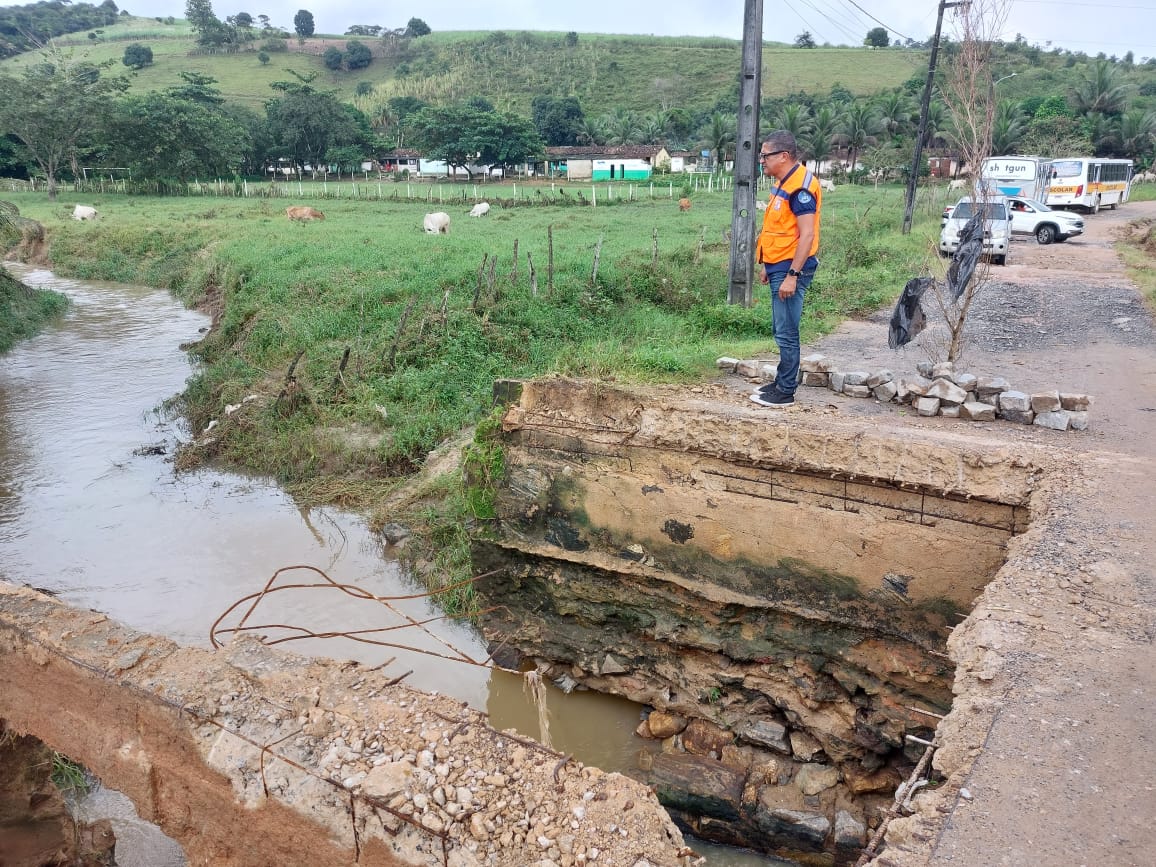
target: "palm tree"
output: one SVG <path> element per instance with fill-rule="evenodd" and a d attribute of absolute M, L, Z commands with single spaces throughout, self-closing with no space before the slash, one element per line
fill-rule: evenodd
<path fill-rule="evenodd" d="M 904 94 L 897 92 L 892 92 L 881 97 L 877 103 L 877 109 L 884 132 L 890 139 L 895 139 L 903 135 L 911 124 L 913 109 L 910 99 Z"/>
<path fill-rule="evenodd" d="M 834 149 L 837 132 L 841 124 L 841 116 L 837 108 L 829 104 L 825 104 L 819 108 L 812 119 L 810 131 L 804 138 L 803 143 L 804 152 L 815 161 L 817 171 L 822 163 L 830 157 Z"/>
<path fill-rule="evenodd" d="M 576 137 L 580 143 L 591 145 L 598 145 L 606 143 L 607 133 L 601 119 L 585 116 L 579 121 Z"/>
<path fill-rule="evenodd" d="M 668 127 L 668 121 L 665 112 L 660 111 L 645 116 L 641 119 L 638 129 L 638 136 L 641 144 L 657 144 L 662 142 L 666 135 Z"/>
<path fill-rule="evenodd" d="M 864 101 L 860 101 L 852 104 L 844 114 L 841 135 L 844 145 L 850 149 L 850 171 L 853 176 L 855 171 L 858 153 L 866 146 L 875 143 L 876 137 L 882 130 L 882 123 L 877 114 L 874 106 Z"/>
<path fill-rule="evenodd" d="M 1011 100 L 1004 100 L 999 103 L 994 121 L 992 133 L 992 155 L 1002 155 L 1015 152 L 1017 146 L 1027 130 L 1026 120 L 1023 113 L 1021 103 Z"/>
<path fill-rule="evenodd" d="M 1086 116 L 1096 113 L 1113 116 L 1121 114 L 1125 109 L 1130 86 L 1120 80 L 1119 68 L 1105 60 L 1101 60 L 1096 62 L 1087 75 L 1071 92 L 1077 114 Z"/>
<path fill-rule="evenodd" d="M 789 103 L 776 113 L 772 121 L 774 128 L 787 130 L 793 134 L 797 140 L 803 137 L 810 129 L 812 125 L 811 112 L 808 106 L 798 103 Z"/>
<path fill-rule="evenodd" d="M 625 145 L 637 143 L 639 132 L 639 123 L 635 114 L 624 108 L 620 107 L 604 118 L 604 125 L 607 136 L 605 144 L 616 145 Z"/>
<path fill-rule="evenodd" d="M 736 132 L 733 119 L 727 117 L 717 112 L 711 117 L 710 126 L 707 132 L 707 147 L 714 152 L 716 156 L 717 171 L 721 171 L 725 163 L 726 154 L 729 147 L 735 143 L 736 137 Z"/>
<path fill-rule="evenodd" d="M 1156 146 L 1156 111 L 1144 111 L 1140 109 L 1133 109 L 1124 113 L 1121 119 L 1120 130 L 1121 148 L 1127 156 L 1142 164 L 1146 158 L 1149 162 Z"/>
<path fill-rule="evenodd" d="M 929 147 L 933 145 L 939 140 L 943 139 L 950 126 L 947 109 L 944 103 L 938 101 L 930 103 L 926 121 L 924 145 Z"/>

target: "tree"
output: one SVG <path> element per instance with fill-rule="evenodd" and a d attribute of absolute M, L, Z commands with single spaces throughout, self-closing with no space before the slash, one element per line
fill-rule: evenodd
<path fill-rule="evenodd" d="M 804 138 L 801 143 L 806 154 L 815 161 L 815 168 L 817 172 L 821 163 L 829 158 L 834 148 L 836 135 L 842 121 L 838 109 L 830 104 L 826 104 L 819 107 L 811 121 L 810 131 Z"/>
<path fill-rule="evenodd" d="M 706 142 L 708 147 L 716 156 L 716 171 L 721 171 L 724 167 L 728 148 L 736 141 L 736 131 L 733 116 L 729 118 L 718 112 L 711 116 Z"/>
<path fill-rule="evenodd" d="M 125 48 L 122 60 L 123 64 L 135 70 L 139 70 L 153 63 L 153 53 L 150 47 L 137 43 L 132 43 Z"/>
<path fill-rule="evenodd" d="M 535 97 L 532 102 L 532 120 L 539 134 L 548 146 L 568 146 L 578 144 L 578 138 L 584 118 L 584 113 L 578 99 L 572 96 L 559 98 L 543 94 Z"/>
<path fill-rule="evenodd" d="M 1074 104 L 1077 114 L 1087 116 L 1096 113 L 1112 116 L 1121 115 L 1126 107 L 1130 86 L 1122 80 L 1118 68 L 1104 59 L 1095 64 L 1081 82 L 1076 85 L 1072 92 Z"/>
<path fill-rule="evenodd" d="M 124 80 L 101 76 L 101 67 L 78 61 L 62 49 L 52 46 L 42 52 L 42 60 L 27 67 L 17 76 L 6 71 L 0 74 L 0 92 L 20 96 L 0 101 L 0 135 L 11 134 L 18 139 L 45 177 L 49 200 L 56 200 L 59 172 L 72 161 L 74 165 L 81 149 L 93 145 L 101 118 L 106 117 L 113 93 L 123 90 Z M 102 68 L 107 68 L 114 61 L 107 61 Z"/>
<path fill-rule="evenodd" d="M 449 168 L 463 168 L 472 177 L 471 165 L 506 166 L 528 161 L 544 153 L 544 144 L 532 122 L 509 112 L 484 111 L 465 105 L 443 107 L 426 107 L 410 119 L 412 141 L 432 157 L 444 161 Z"/>
<path fill-rule="evenodd" d="M 992 155 L 1002 155 L 1015 153 L 1027 127 L 1022 109 L 1018 102 L 1011 100 L 1004 100 L 998 105 L 992 131 Z"/>
<path fill-rule="evenodd" d="M 307 10 L 301 9 L 294 15 L 294 26 L 296 34 L 302 40 L 313 36 L 315 29 L 314 16 Z M 189 2 L 194 2 L 194 0 L 189 0 Z"/>
<path fill-rule="evenodd" d="M 338 100 L 334 92 L 317 92 L 312 85 L 314 75 L 303 76 L 291 72 L 296 80 L 272 82 L 271 87 L 282 95 L 266 103 L 266 117 L 271 156 L 291 161 L 300 169 L 306 164 L 323 165 L 330 149 L 357 145 L 366 154 L 372 149 L 373 136 L 367 117 L 355 108 Z"/>
<path fill-rule="evenodd" d="M 405 29 L 405 36 L 415 38 L 430 34 L 432 32 L 429 26 L 421 19 L 414 17 L 409 20 Z"/>
<path fill-rule="evenodd" d="M 788 103 L 774 115 L 772 122 L 772 129 L 784 129 L 790 132 L 799 140 L 811 127 L 812 121 L 810 108 L 806 104 L 796 103 Z"/>
<path fill-rule="evenodd" d="M 258 54 L 258 59 L 262 66 L 267 65 L 270 61 L 270 56 L 267 52 L 262 50 Z"/>
<path fill-rule="evenodd" d="M 884 48 L 889 46 L 890 42 L 889 33 L 885 27 L 875 27 L 868 31 L 864 40 L 864 45 L 874 48 Z"/>
<path fill-rule="evenodd" d="M 218 110 L 222 96 L 210 85 L 199 83 L 126 98 L 115 107 L 107 128 L 109 155 L 119 165 L 129 167 L 135 177 L 187 181 L 192 179 L 231 176 L 238 173 L 251 143 L 248 130 L 233 117 Z M 202 98 L 206 89 L 209 99 Z"/>
<path fill-rule="evenodd" d="M 349 40 L 346 45 L 345 60 L 346 65 L 349 70 L 355 70 L 362 69 L 370 65 L 373 59 L 371 51 L 368 46 L 357 40 Z"/>
<path fill-rule="evenodd" d="M 816 44 L 812 35 L 809 31 L 804 31 L 796 37 L 794 44 L 798 48 L 806 48 L 811 49 L 816 47 Z"/>
<path fill-rule="evenodd" d="M 341 69 L 343 63 L 344 57 L 343 53 L 334 46 L 328 46 L 325 50 L 322 56 L 323 62 L 327 69 L 334 71 Z"/>
<path fill-rule="evenodd" d="M 574 31 L 569 31 L 564 38 L 564 44 L 569 48 L 573 48 L 577 46 L 579 41 L 579 37 L 578 33 Z"/>
<path fill-rule="evenodd" d="M 873 105 L 864 101 L 857 101 L 850 105 L 844 115 L 841 135 L 844 145 L 850 149 L 850 173 L 854 175 L 858 151 L 876 142 L 876 137 L 882 130 L 882 123 Z"/>

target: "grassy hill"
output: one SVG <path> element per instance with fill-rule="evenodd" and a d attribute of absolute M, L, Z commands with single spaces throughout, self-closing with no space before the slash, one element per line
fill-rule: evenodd
<path fill-rule="evenodd" d="M 409 95 L 436 102 L 483 96 L 501 108 L 528 114 L 534 95 L 578 96 L 587 115 L 597 116 L 620 108 L 646 113 L 665 106 L 707 111 L 736 94 L 742 44 L 737 39 L 580 34 L 577 46 L 566 46 L 563 32 L 438 32 L 417 40 L 401 53 L 387 57 L 379 39 L 360 38 L 374 50 L 374 61 L 366 70 L 331 72 L 324 67 L 320 54 L 330 45 L 343 49 L 350 36 L 318 36 L 301 44 L 293 37 L 287 53 L 274 53 L 266 67 L 259 62 L 256 49 L 236 54 L 204 54 L 197 52 L 194 34 L 182 19 L 167 25 L 149 18 L 126 17 L 93 40 L 83 33 L 57 39 L 96 62 L 112 59 L 131 80 L 130 91 L 155 90 L 178 84 L 180 71 L 191 71 L 214 77 L 228 99 L 257 108 L 272 95 L 269 83 L 288 78 L 288 71 L 318 74 L 317 83 L 352 101 L 361 81 L 374 86 L 376 100 Z M 906 49 L 826 48 L 804 50 L 769 42 L 764 48 L 764 97 L 784 96 L 793 92 L 827 93 L 835 83 L 859 96 L 898 86 L 926 67 L 926 52 Z M 154 64 L 134 74 L 120 64 L 126 44 L 139 41 L 153 50 Z M 4 62 L 17 65 L 34 61 L 37 54 L 29 53 Z"/>

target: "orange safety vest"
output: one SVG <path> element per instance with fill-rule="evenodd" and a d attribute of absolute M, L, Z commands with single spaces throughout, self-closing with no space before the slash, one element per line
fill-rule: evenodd
<path fill-rule="evenodd" d="M 819 245 L 820 214 L 822 205 L 821 192 L 818 180 L 808 168 L 800 172 L 801 164 L 797 164 L 796 169 L 789 173 L 788 177 L 771 191 L 768 206 L 765 211 L 762 229 L 757 242 L 756 262 L 770 264 L 788 261 L 794 258 L 799 238 L 798 222 L 789 205 L 790 198 L 797 190 L 805 188 L 815 197 L 816 205 L 814 242 L 807 256 L 815 256 Z"/>

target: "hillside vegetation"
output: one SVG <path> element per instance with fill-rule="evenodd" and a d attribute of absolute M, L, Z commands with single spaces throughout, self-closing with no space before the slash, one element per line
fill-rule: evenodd
<path fill-rule="evenodd" d="M 427 101 L 450 102 L 481 95 L 499 108 L 528 115 L 534 95 L 577 96 L 588 114 L 598 115 L 619 109 L 647 113 L 663 107 L 682 107 L 694 112 L 712 111 L 721 100 L 728 111 L 736 109 L 741 46 L 738 40 L 580 34 L 576 45 L 568 47 L 563 33 L 444 32 L 413 40 L 407 48 L 388 57 L 380 40 L 358 37 L 372 48 L 375 59 L 365 70 L 331 72 L 321 60 L 326 46 L 345 47 L 351 36 L 316 36 L 301 43 L 293 36 L 286 41 L 288 51 L 272 53 L 266 66 L 258 60 L 259 39 L 251 51 L 208 55 L 197 48 L 195 34 L 183 20 L 168 24 L 145 18 L 127 17 L 104 29 L 96 41 L 81 33 L 57 39 L 58 44 L 69 45 L 95 63 L 111 60 L 119 67 L 126 45 L 137 41 L 152 48 L 154 64 L 131 74 L 129 92 L 159 91 L 180 84 L 180 72 L 193 72 L 214 77 L 227 100 L 258 107 L 271 97 L 270 83 L 287 78 L 287 71 L 317 74 L 316 85 L 335 90 L 342 99 L 353 100 L 361 81 L 381 89 L 383 96 L 411 95 Z M 823 48 L 805 51 L 769 42 L 764 48 L 764 94 L 770 98 L 797 92 L 826 93 L 835 83 L 857 96 L 899 86 L 926 67 L 926 51 L 909 49 Z M 3 64 L 25 65 L 39 58 L 30 51 Z"/>

